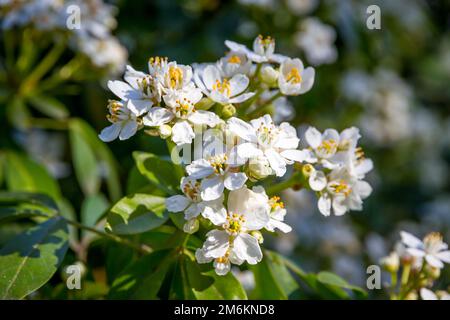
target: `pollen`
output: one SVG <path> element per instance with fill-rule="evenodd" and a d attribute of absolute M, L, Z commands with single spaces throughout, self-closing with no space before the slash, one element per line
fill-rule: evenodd
<path fill-rule="evenodd" d="M 333 192 L 338 194 L 342 194 L 346 196 L 349 196 L 352 191 L 352 190 L 349 186 L 345 181 L 341 180 L 342 181 L 334 182 L 330 183 L 330 186 L 329 186 L 333 191 Z"/>
<path fill-rule="evenodd" d="M 262 44 L 262 45 L 266 47 L 274 43 L 276 41 L 271 37 L 270 36 L 264 37 L 260 34 L 258 37 L 258 42 Z"/>
<path fill-rule="evenodd" d="M 302 82 L 302 78 L 298 69 L 296 68 L 292 68 L 289 72 L 286 77 L 286 81 L 295 84 L 297 84 Z"/>
<path fill-rule="evenodd" d="M 327 139 L 329 140 L 324 140 L 318 148 L 319 151 L 328 154 L 334 154 L 337 150 L 338 146 L 337 142 L 333 139 Z"/>
<path fill-rule="evenodd" d="M 273 197 L 269 199 L 269 204 L 270 206 L 273 210 L 282 209 L 284 208 L 284 204 L 281 200 L 280 202 L 280 197 L 276 196 L 273 196 Z"/>
<path fill-rule="evenodd" d="M 163 57 L 155 56 L 157 57 L 152 57 L 149 59 L 149 63 L 153 65 L 160 66 L 166 63 L 167 63 L 168 59 L 167 57 Z"/>
<path fill-rule="evenodd" d="M 427 234 L 424 239 L 424 243 L 426 247 L 433 247 L 441 243 L 443 239 L 442 235 L 438 232 L 432 232 L 428 234 Z"/>
<path fill-rule="evenodd" d="M 232 55 L 228 60 L 229 63 L 238 64 L 242 63 L 241 62 L 241 58 L 240 57 L 236 55 Z"/>
<path fill-rule="evenodd" d="M 243 223 L 245 223 L 245 219 L 244 216 L 237 213 L 232 213 L 234 214 L 230 214 L 227 216 L 227 220 L 223 227 L 230 235 L 236 235 L 241 232 Z"/>
<path fill-rule="evenodd" d="M 183 193 L 187 196 L 192 200 L 194 200 L 194 201 L 199 199 L 200 191 L 200 182 L 198 181 L 192 182 L 194 181 L 190 181 L 183 186 Z"/>
<path fill-rule="evenodd" d="M 223 154 L 224 155 L 217 155 L 212 157 L 208 160 L 213 168 L 216 174 L 221 174 L 226 168 L 226 162 L 228 159 L 227 155 Z"/>
<path fill-rule="evenodd" d="M 175 88 L 178 84 L 182 82 L 183 78 L 183 74 L 182 70 L 178 67 L 171 66 L 169 69 L 168 74 L 169 72 L 169 78 L 170 86 L 171 88 Z"/>
<path fill-rule="evenodd" d="M 216 82 L 211 89 L 219 91 L 220 93 L 224 94 L 228 97 L 230 97 L 231 93 L 231 86 L 229 80 L 225 78 L 222 82 L 220 80 L 216 80 Z"/>

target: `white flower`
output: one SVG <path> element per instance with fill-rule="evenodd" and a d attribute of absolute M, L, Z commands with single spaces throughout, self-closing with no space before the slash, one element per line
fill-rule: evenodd
<path fill-rule="evenodd" d="M 322 23 L 318 18 L 308 18 L 301 23 L 301 30 L 295 36 L 295 41 L 298 47 L 302 49 L 306 54 L 308 62 L 314 65 L 318 65 L 332 63 L 337 59 L 337 51 L 334 45 L 336 37 L 336 32 L 332 27 Z"/>
<path fill-rule="evenodd" d="M 450 263 L 450 250 L 448 250 L 448 245 L 442 241 L 442 235 L 436 232 L 433 232 L 427 235 L 422 241 L 413 235 L 407 232 L 403 231 L 399 233 L 401 234 L 402 241 L 407 247 L 407 252 L 413 256 L 420 259 L 424 258 L 429 265 L 433 267 L 441 269 L 444 265 L 444 263 Z"/>
<path fill-rule="evenodd" d="M 278 79 L 278 85 L 282 94 L 289 95 L 294 95 L 292 96 L 303 94 L 310 90 L 314 83 L 315 75 L 315 71 L 311 66 L 305 69 L 301 60 L 297 58 L 293 59 L 288 58 L 284 60 L 280 67 L 280 73 Z"/>
<path fill-rule="evenodd" d="M 305 139 L 310 148 L 302 150 L 306 162 L 311 163 L 317 163 L 322 165 L 326 168 L 331 169 L 344 166 L 353 174 L 359 178 L 363 178 L 365 174 L 373 168 L 373 164 L 371 160 L 364 157 L 364 153 L 362 149 L 357 147 L 358 140 L 361 137 L 357 128 L 353 127 L 343 130 L 340 134 L 334 129 L 326 129 L 322 135 L 315 127 L 309 127 L 305 133 Z"/>
<path fill-rule="evenodd" d="M 171 130 L 172 140 L 178 145 L 190 143 L 195 136 L 192 126 L 197 125 L 206 125 L 210 127 L 214 127 L 221 122 L 220 118 L 212 112 L 195 109 L 195 104 L 201 100 L 202 96 L 200 89 L 191 86 L 190 88 L 179 92 L 173 92 L 164 96 L 164 100 L 166 104 L 166 108 L 158 107 L 153 107 L 143 119 L 144 125 L 154 127 L 160 127 L 170 122 L 175 122 Z"/>
<path fill-rule="evenodd" d="M 97 39 L 93 38 L 88 41 L 80 41 L 80 50 L 88 56 L 91 60 L 93 64 L 97 66 L 102 68 L 109 67 L 112 72 L 115 73 L 123 72 L 126 62 L 128 56 L 128 52 L 126 50 L 119 42 L 116 38 L 112 37 L 101 39 Z"/>
<path fill-rule="evenodd" d="M 237 146 L 237 152 L 240 158 L 248 159 L 264 155 L 277 176 L 283 176 L 286 171 L 286 165 L 291 164 L 295 161 L 303 161 L 303 153 L 299 150 L 295 150 L 298 146 L 299 140 L 295 129 L 287 123 L 283 123 L 276 127 L 269 114 L 257 119 L 251 120 L 249 124 L 240 119 L 234 117 L 228 120 L 228 129 L 233 133 L 241 138 L 244 142 Z"/>
<path fill-rule="evenodd" d="M 329 216 L 332 212 L 338 216 L 345 214 L 348 210 L 362 210 L 363 200 L 371 194 L 372 188 L 367 182 L 360 180 L 349 172 L 346 168 L 337 168 L 326 175 L 321 171 L 316 171 L 312 172 L 309 178 L 309 183 L 312 190 L 320 192 L 320 196 L 318 202 L 319 211 L 325 216 Z"/>
<path fill-rule="evenodd" d="M 166 199 L 166 207 L 169 212 L 179 212 L 184 211 L 184 217 L 188 222 L 197 217 L 201 214 L 205 218 L 216 224 L 218 221 L 222 221 L 226 215 L 226 211 L 223 205 L 223 196 L 211 201 L 203 201 L 200 195 L 200 182 L 194 179 L 187 177 L 182 178 L 180 187 L 184 195 L 175 195 Z"/>
<path fill-rule="evenodd" d="M 261 155 L 256 157 L 250 158 L 248 164 L 248 168 L 246 172 L 248 177 L 253 181 L 254 181 L 266 178 L 268 176 L 273 174 L 273 171 L 271 167 L 269 162 L 265 156 Z"/>
<path fill-rule="evenodd" d="M 249 84 L 249 80 L 247 76 L 243 74 L 236 74 L 230 79 L 223 77 L 219 69 L 213 65 L 208 65 L 206 66 L 200 66 L 195 70 L 194 77 L 196 85 L 212 100 L 219 103 L 224 104 L 240 103 L 245 101 L 252 97 L 255 93 L 251 92 L 244 93 Z"/>
<path fill-rule="evenodd" d="M 444 291 L 438 292 L 439 296 L 432 291 L 426 288 L 421 288 L 420 291 L 420 295 L 423 301 L 424 300 L 450 300 L 450 295 L 449 293 Z"/>
<path fill-rule="evenodd" d="M 245 54 L 238 52 L 229 51 L 225 57 L 221 58 L 217 64 L 218 67 L 221 72 L 222 76 L 226 78 L 230 78 L 237 74 L 249 75 L 251 70 L 252 64 Z"/>
<path fill-rule="evenodd" d="M 241 188 L 247 180 L 247 176 L 243 172 L 239 172 L 239 165 L 236 161 L 236 156 L 233 154 L 234 150 L 226 150 L 224 146 L 222 150 L 205 150 L 205 158 L 193 161 L 193 162 L 185 168 L 190 178 L 197 179 L 202 179 L 201 186 L 200 186 L 202 200 L 209 201 L 217 199 L 222 196 L 225 187 L 227 190 L 236 190 Z"/>
<path fill-rule="evenodd" d="M 261 261 L 262 255 L 258 240 L 248 232 L 259 230 L 265 227 L 269 221 L 269 207 L 265 198 L 262 194 L 254 192 L 245 187 L 240 189 L 230 192 L 227 204 L 227 216 L 217 224 L 222 229 L 208 232 L 206 241 L 201 249 L 197 249 L 196 254 L 197 261 L 200 263 L 207 263 L 214 260 L 214 265 L 217 274 L 224 275 L 229 272 L 231 263 L 239 265 L 246 261 L 250 264 L 255 264 Z"/>
<path fill-rule="evenodd" d="M 177 91 L 181 91 L 192 85 L 192 77 L 193 75 L 191 66 L 179 65 L 174 60 L 165 66 L 164 67 L 159 77 L 165 93 L 172 93 Z"/>
<path fill-rule="evenodd" d="M 131 66 L 126 66 L 127 70 L 124 76 L 125 82 L 117 80 L 112 81 L 108 81 L 108 88 L 118 97 L 122 100 L 128 102 L 128 108 L 136 113 L 142 114 L 149 110 L 153 105 L 155 101 L 154 92 L 154 81 L 151 76 L 139 71 L 134 70 Z"/>
<path fill-rule="evenodd" d="M 269 231 L 274 232 L 276 228 L 282 231 L 282 232 L 287 233 L 291 231 L 292 229 L 290 226 L 283 222 L 285 216 L 287 212 L 284 207 L 284 203 L 280 201 L 280 197 L 276 196 L 269 198 L 266 193 L 264 188 L 261 186 L 255 186 L 252 190 L 264 196 L 265 200 L 268 204 L 270 208 L 270 212 L 269 214 L 270 218 L 268 223 L 266 224 L 265 229 Z"/>
<path fill-rule="evenodd" d="M 99 136 L 100 139 L 105 142 L 109 142 L 115 140 L 118 136 L 120 140 L 125 140 L 129 138 L 135 134 L 141 125 L 141 119 L 139 118 L 144 112 L 144 110 L 137 110 L 134 108 L 130 108 L 130 101 L 125 102 L 121 102 L 113 100 L 110 100 L 108 106 L 110 114 L 107 118 L 112 124 L 102 130 Z"/>
<path fill-rule="evenodd" d="M 232 41 L 226 40 L 225 44 L 229 49 L 233 51 L 242 53 L 246 55 L 249 59 L 257 63 L 270 62 L 282 63 L 288 57 L 278 54 L 274 54 L 275 48 L 275 39 L 268 37 L 264 38 L 260 35 L 256 37 L 253 43 L 253 51 L 249 49 L 245 46 Z"/>

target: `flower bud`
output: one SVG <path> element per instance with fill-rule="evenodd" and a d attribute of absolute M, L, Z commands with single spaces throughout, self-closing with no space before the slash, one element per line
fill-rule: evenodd
<path fill-rule="evenodd" d="M 158 129 L 159 133 L 159 136 L 163 139 L 165 139 L 171 136 L 172 132 L 172 127 L 166 124 L 162 124 Z"/>
<path fill-rule="evenodd" d="M 399 268 L 400 260 L 398 255 L 396 252 L 392 252 L 389 256 L 382 258 L 380 262 L 384 269 L 389 272 L 392 273 L 397 272 Z"/>
<path fill-rule="evenodd" d="M 221 112 L 220 112 L 223 119 L 227 119 L 232 117 L 236 112 L 236 108 L 231 104 L 227 104 L 222 107 Z"/>
<path fill-rule="evenodd" d="M 271 66 L 265 66 L 263 67 L 262 68 L 259 76 L 261 80 L 261 81 L 271 87 L 273 87 L 277 85 L 278 75 L 279 77 L 279 72 L 276 70 Z"/>
<path fill-rule="evenodd" d="M 262 244 L 264 241 L 264 239 L 261 233 L 262 232 L 256 231 L 252 231 L 251 234 L 253 237 L 257 239 L 260 244 Z"/>
<path fill-rule="evenodd" d="M 437 268 L 433 267 L 428 264 L 426 264 L 424 270 L 426 274 L 427 275 L 432 279 L 434 280 L 439 278 L 441 272 L 439 268 Z"/>
<path fill-rule="evenodd" d="M 150 129 L 144 130 L 145 133 L 151 136 L 159 136 L 160 134 L 158 129 L 157 128 L 154 128 Z"/>
<path fill-rule="evenodd" d="M 195 218 L 193 218 L 189 220 L 184 224 L 183 229 L 184 232 L 191 234 L 195 233 L 199 228 L 199 221 Z"/>
<path fill-rule="evenodd" d="M 405 300 L 418 300 L 418 296 L 417 292 L 413 291 L 412 291 L 406 295 Z"/>
<path fill-rule="evenodd" d="M 195 109 L 200 110 L 209 110 L 215 103 L 214 101 L 207 97 L 203 97 L 199 102 L 195 104 Z"/>
<path fill-rule="evenodd" d="M 301 169 L 302 173 L 305 178 L 309 178 L 310 175 L 315 171 L 314 167 L 310 164 L 306 164 L 301 167 Z"/>
<path fill-rule="evenodd" d="M 248 166 L 247 175 L 250 179 L 254 181 L 258 180 L 263 179 L 272 174 L 272 170 L 268 161 L 266 158 L 267 157 L 259 156 L 258 157 L 250 159 Z"/>

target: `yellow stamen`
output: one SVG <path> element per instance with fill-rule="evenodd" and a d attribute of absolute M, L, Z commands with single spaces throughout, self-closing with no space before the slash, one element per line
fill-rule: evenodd
<path fill-rule="evenodd" d="M 286 81 L 289 82 L 296 84 L 301 83 L 302 79 L 302 78 L 298 69 L 296 68 L 292 68 L 289 72 L 286 77 Z"/>
<path fill-rule="evenodd" d="M 269 200 L 269 204 L 273 210 L 282 209 L 284 208 L 284 204 L 281 200 L 280 202 L 280 197 L 276 196 L 274 196 Z"/>
<path fill-rule="evenodd" d="M 241 63 L 241 58 L 239 56 L 235 55 L 234 55 L 232 56 L 228 59 L 229 64 L 230 63 L 239 64 Z"/>
<path fill-rule="evenodd" d="M 220 80 L 216 80 L 216 83 L 212 86 L 213 90 L 216 90 L 223 94 L 225 94 L 228 98 L 231 94 L 231 86 L 229 80 L 225 78 L 221 83 Z"/>
<path fill-rule="evenodd" d="M 342 180 L 338 182 L 333 182 L 330 184 L 330 188 L 336 193 L 343 194 L 346 196 L 349 196 L 352 191 L 352 190 L 345 181 Z"/>
<path fill-rule="evenodd" d="M 175 88 L 178 84 L 182 82 L 183 77 L 183 73 L 181 69 L 178 67 L 171 66 L 168 71 L 169 75 L 170 86 L 171 88 Z"/>

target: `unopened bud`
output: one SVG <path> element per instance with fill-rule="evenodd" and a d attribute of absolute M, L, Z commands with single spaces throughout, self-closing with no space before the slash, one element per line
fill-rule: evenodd
<path fill-rule="evenodd" d="M 279 77 L 279 72 L 276 70 L 271 66 L 265 66 L 263 67 L 262 68 L 259 76 L 261 80 L 261 81 L 271 87 L 273 87 L 277 85 L 278 75 Z"/>
<path fill-rule="evenodd" d="M 195 109 L 200 110 L 209 110 L 215 103 L 214 101 L 207 97 L 203 97 L 199 102 L 195 104 Z"/>
<path fill-rule="evenodd" d="M 236 108 L 231 104 L 227 104 L 222 107 L 221 114 L 222 118 L 225 119 L 231 118 L 236 112 Z"/>
<path fill-rule="evenodd" d="M 251 234 L 253 237 L 257 239 L 260 244 L 262 244 L 264 241 L 264 239 L 261 233 L 262 232 L 256 231 L 252 231 Z"/>
<path fill-rule="evenodd" d="M 194 218 L 189 220 L 184 224 L 183 229 L 183 231 L 187 233 L 192 234 L 199 230 L 199 223 L 198 219 Z"/>
<path fill-rule="evenodd" d="M 433 267 L 428 264 L 426 264 L 425 267 L 425 272 L 430 278 L 434 279 L 434 280 L 439 278 L 441 273 L 441 270 L 438 268 Z"/>
<path fill-rule="evenodd" d="M 172 132 L 172 127 L 166 124 L 162 124 L 158 129 L 159 133 L 159 136 L 163 139 L 165 139 L 171 136 Z"/>
<path fill-rule="evenodd" d="M 314 167 L 310 164 L 307 164 L 303 165 L 301 169 L 302 173 L 305 178 L 309 178 L 311 174 L 315 171 Z"/>
<path fill-rule="evenodd" d="M 251 158 L 248 165 L 247 175 L 250 179 L 254 181 L 258 180 L 263 179 L 272 174 L 272 170 L 268 161 L 266 157 L 260 156 L 259 156 L 255 158 Z"/>
<path fill-rule="evenodd" d="M 400 260 L 400 259 L 397 253 L 395 252 L 391 252 L 390 255 L 383 258 L 382 258 L 380 262 L 384 269 L 389 272 L 392 273 L 397 272 L 399 268 Z"/>
<path fill-rule="evenodd" d="M 412 291 L 406 295 L 405 300 L 418 300 L 418 296 L 417 292 L 413 291 Z"/>
<path fill-rule="evenodd" d="M 154 128 L 150 129 L 144 130 L 145 133 L 151 136 L 159 136 L 160 134 L 158 129 L 157 128 Z"/>

